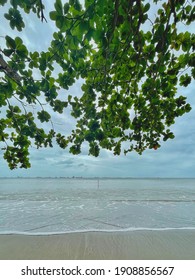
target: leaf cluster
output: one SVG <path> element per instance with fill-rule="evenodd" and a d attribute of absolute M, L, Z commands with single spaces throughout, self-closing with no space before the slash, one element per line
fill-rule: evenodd
<path fill-rule="evenodd" d="M 68 148 L 71 154 L 79 154 L 82 150 L 83 143 L 88 143 L 89 155 L 98 156 L 101 149 L 108 149 L 116 155 L 135 151 L 140 154 L 146 149 L 158 149 L 163 141 L 174 138 L 174 134 L 170 129 L 176 118 L 192 110 L 184 96 L 177 96 L 178 86 L 187 87 L 195 76 L 195 35 L 190 32 L 179 32 L 178 24 L 193 25 L 195 8 L 184 0 L 180 1 L 168 0 L 163 3 L 157 0 L 152 3 L 138 0 L 133 1 L 121 0 L 85 0 L 83 5 L 77 0 L 70 0 L 65 3 L 60 0 L 56 0 L 54 4 L 54 10 L 49 12 L 50 20 L 55 22 L 56 30 L 48 50 L 44 52 L 29 52 L 20 37 L 13 38 L 7 34 L 5 38 L 6 47 L 1 51 L 0 64 L 3 77 L 0 83 L 0 107 L 6 108 L 6 117 L 0 118 L 0 142 L 3 143 L 4 157 L 8 162 L 10 168 L 22 167 L 29 168 L 29 147 L 34 144 L 38 148 L 52 146 L 55 138 L 57 144 L 63 149 Z M 22 30 L 25 26 L 20 10 L 28 13 L 33 11 L 43 22 L 44 18 L 44 6 L 41 1 L 26 1 L 14 0 L 10 2 L 12 6 L 5 15 L 12 29 Z M 50 112 L 52 110 L 57 114 L 64 114 L 65 110 L 75 119 L 76 125 L 70 133 L 63 133 L 55 130 Z M 81 97 L 71 92 L 71 86 L 79 79 L 83 80 Z M 155 19 L 148 18 L 153 5 L 157 5 L 158 10 Z M 60 91 L 65 92 L 66 98 L 62 100 L 59 96 Z M 53 129 L 47 130 L 48 126 L 44 129 L 43 123 L 50 124 Z M 39 73 L 40 79 L 35 79 L 35 72 Z M 0 1 L 0 5 L 4 5 L 7 1 Z M 60 72 L 55 71 L 56 65 Z"/>

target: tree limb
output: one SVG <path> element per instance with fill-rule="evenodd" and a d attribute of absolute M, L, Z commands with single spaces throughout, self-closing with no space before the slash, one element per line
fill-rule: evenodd
<path fill-rule="evenodd" d="M 11 68 L 3 58 L 3 57 L 0 53 L 0 69 L 2 69 L 4 73 L 10 77 L 12 79 L 19 84 L 20 84 L 20 83 L 22 79 L 22 77 L 15 71 Z"/>

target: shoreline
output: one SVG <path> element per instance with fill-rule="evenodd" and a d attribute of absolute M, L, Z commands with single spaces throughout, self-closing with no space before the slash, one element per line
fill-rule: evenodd
<path fill-rule="evenodd" d="M 103 233 L 107 234 L 108 233 L 114 234 L 121 233 L 141 232 L 143 231 L 148 232 L 153 232 L 174 231 L 186 231 L 191 230 L 195 232 L 195 227 L 186 227 L 174 228 L 169 227 L 165 228 L 138 228 L 118 229 L 113 229 L 108 230 L 100 229 L 95 229 L 77 230 L 71 231 L 57 232 L 59 231 L 53 232 L 43 232 L 23 231 L 10 231 L 0 232 L 0 236 L 4 235 L 25 236 L 52 236 L 52 235 L 56 236 L 70 234 L 81 234 L 85 233 L 87 234 Z"/>
<path fill-rule="evenodd" d="M 0 260 L 88 260 L 123 260 L 164 260 L 195 260 L 195 229 L 148 230 L 141 230 L 119 231 L 98 231 L 76 232 L 72 232 L 46 235 L 42 234 L 38 235 L 34 234 L 16 234 L 12 233 L 8 234 L 0 234 Z"/>
<path fill-rule="evenodd" d="M 153 228 L 139 227 L 141 228 L 136 227 L 138 228 L 117 229 L 107 229 L 109 230 L 103 229 L 91 229 L 79 230 L 69 231 L 43 232 L 23 231 L 8 231 L 0 232 L 0 236 L 5 235 L 16 235 L 21 236 L 19 235 L 26 236 L 49 236 L 56 235 L 54 236 L 70 234 L 97 233 L 112 233 L 110 234 L 117 233 L 126 233 L 142 231 L 151 232 L 160 231 L 177 231 L 190 230 L 195 231 L 195 227 L 183 227 L 177 228 L 177 227 Z"/>

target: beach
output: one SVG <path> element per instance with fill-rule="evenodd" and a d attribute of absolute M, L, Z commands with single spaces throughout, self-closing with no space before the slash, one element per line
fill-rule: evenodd
<path fill-rule="evenodd" d="M 171 230 L 139 230 L 123 232 L 80 232 L 60 234 L 42 235 L 33 235 L 11 234 L 0 235 L 0 259 L 3 260 L 88 260 L 99 260 L 122 260 L 120 259 L 128 260 L 169 260 L 173 259 L 178 260 L 195 260 L 195 229 L 173 229 Z"/>

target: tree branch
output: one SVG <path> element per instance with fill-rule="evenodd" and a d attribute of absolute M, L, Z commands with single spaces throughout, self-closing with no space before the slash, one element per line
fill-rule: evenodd
<path fill-rule="evenodd" d="M 22 79 L 22 77 L 15 71 L 11 68 L 10 67 L 5 60 L 4 60 L 2 55 L 0 53 L 0 69 L 2 69 L 4 73 L 10 77 L 12 79 L 18 84 L 20 85 L 20 83 Z"/>

